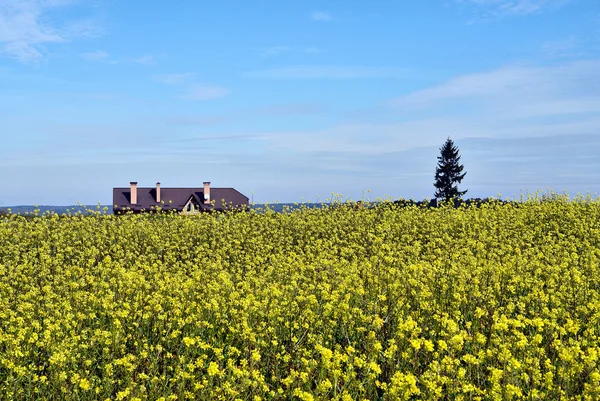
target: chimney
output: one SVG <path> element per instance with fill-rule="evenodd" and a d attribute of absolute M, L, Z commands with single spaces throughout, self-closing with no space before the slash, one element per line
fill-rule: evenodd
<path fill-rule="evenodd" d="M 137 204 L 137 182 L 130 182 L 130 203 L 133 205 Z"/>
<path fill-rule="evenodd" d="M 210 182 L 204 182 L 204 204 L 209 204 L 211 203 L 210 194 Z"/>
<path fill-rule="evenodd" d="M 161 202 L 161 193 L 160 182 L 157 182 L 156 185 L 156 202 L 159 203 Z"/>

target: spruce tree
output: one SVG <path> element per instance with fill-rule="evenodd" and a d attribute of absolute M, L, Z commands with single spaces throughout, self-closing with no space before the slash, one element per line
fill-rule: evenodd
<path fill-rule="evenodd" d="M 463 170 L 464 166 L 459 164 L 460 158 L 458 149 L 449 137 L 440 150 L 440 156 L 437 157 L 438 161 L 435 176 L 434 186 L 436 190 L 434 195 L 436 199 L 442 199 L 447 201 L 453 198 L 458 198 L 467 193 L 467 190 L 463 191 L 459 191 L 456 183 L 461 183 L 466 174 Z"/>

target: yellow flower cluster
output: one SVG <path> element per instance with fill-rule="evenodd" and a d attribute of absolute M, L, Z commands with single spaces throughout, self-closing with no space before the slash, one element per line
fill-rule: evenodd
<path fill-rule="evenodd" d="M 559 198 L 544 202 L 534 199 L 519 204 L 429 208 L 366 204 L 359 208 L 341 204 L 321 209 L 304 208 L 279 214 L 268 210 L 212 215 L 77 215 L 65 217 L 50 214 L 34 218 L 12 215 L 0 218 L 0 392 L 3 399 L 120 400 L 448 400 L 599 400 L 600 392 L 600 202 L 589 198 L 572 200 Z"/>

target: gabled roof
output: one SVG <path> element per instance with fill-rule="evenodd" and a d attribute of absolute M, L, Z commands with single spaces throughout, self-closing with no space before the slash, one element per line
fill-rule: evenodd
<path fill-rule="evenodd" d="M 163 210 L 174 210 L 181 211 L 192 196 L 204 210 L 223 210 L 233 207 L 247 207 L 250 199 L 233 188 L 210 188 L 210 197 L 214 207 L 211 205 L 204 205 L 204 188 L 175 188 L 161 187 L 161 202 L 156 202 L 156 187 L 137 187 L 137 205 L 131 205 L 131 198 L 130 187 L 123 187 L 119 188 L 113 188 L 113 205 L 115 212 L 126 210 L 131 210 L 135 212 L 155 210 L 158 207 Z"/>

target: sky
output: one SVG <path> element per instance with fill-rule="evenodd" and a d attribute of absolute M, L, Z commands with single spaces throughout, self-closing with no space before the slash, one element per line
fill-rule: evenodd
<path fill-rule="evenodd" d="M 514 197 L 539 190 L 593 195 L 600 187 L 600 0 L 319 0 L 125 1 L 115 0 L 0 0 L 0 206 L 25 205 L 112 204 L 112 187 L 127 187 L 132 180 L 142 187 L 200 187 L 207 180 L 215 187 L 234 187 L 256 203 L 322 201 L 329 199 L 432 198 L 434 176 L 440 147 L 449 136 L 458 148 L 466 175 L 459 187 L 469 197 Z"/>

